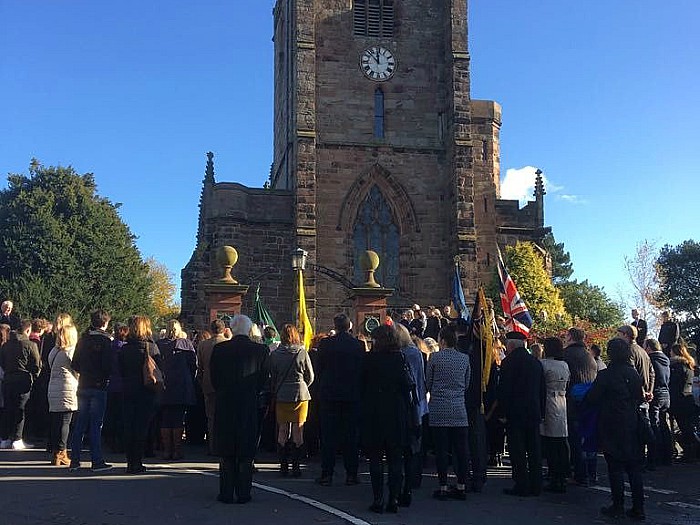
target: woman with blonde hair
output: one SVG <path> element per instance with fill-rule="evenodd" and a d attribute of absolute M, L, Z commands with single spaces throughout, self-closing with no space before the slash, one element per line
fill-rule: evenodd
<path fill-rule="evenodd" d="M 292 476 L 297 477 L 301 476 L 300 459 L 303 442 L 303 428 L 307 418 L 310 397 L 309 386 L 314 382 L 314 373 L 310 358 L 301 341 L 299 333 L 294 325 L 285 323 L 280 334 L 281 342 L 277 349 L 270 354 L 271 388 L 275 398 L 275 410 L 278 427 L 277 443 L 280 462 L 280 475 L 287 476 L 289 469 L 289 461 L 291 457 Z"/>
<path fill-rule="evenodd" d="M 670 403 L 669 413 L 674 417 L 679 427 L 681 435 L 681 445 L 683 449 L 682 462 L 693 462 L 697 461 L 700 444 L 694 430 L 694 426 L 698 413 L 698 408 L 695 404 L 692 392 L 695 362 L 688 352 L 684 343 L 675 343 L 670 346 L 670 379 L 669 383 Z"/>
<path fill-rule="evenodd" d="M 129 321 L 129 332 L 126 344 L 122 347 L 119 357 L 119 368 L 123 383 L 123 395 L 124 445 L 127 462 L 126 474 L 139 474 L 147 471 L 142 463 L 146 438 L 150 422 L 155 411 L 156 397 L 156 391 L 145 386 L 144 377 L 144 365 L 149 354 L 160 368 L 161 358 L 157 345 L 152 341 L 152 332 L 150 319 L 145 316 L 133 316 Z"/>
<path fill-rule="evenodd" d="M 160 429 L 162 444 L 163 459 L 183 460 L 183 439 L 185 412 L 188 407 L 196 404 L 195 377 L 197 367 L 196 352 L 194 347 L 181 327 L 179 321 L 173 319 L 167 322 L 166 337 L 158 340 L 157 345 L 161 355 L 164 378 L 167 387 L 159 400 L 161 407 Z"/>
<path fill-rule="evenodd" d="M 72 360 L 79 333 L 68 315 L 68 321 L 61 323 L 57 331 L 55 344 L 48 356 L 48 364 L 50 372 L 47 395 L 50 417 L 50 445 L 52 453 L 52 465 L 57 466 L 67 466 L 71 463 L 67 451 L 67 442 L 73 413 L 78 409 L 77 391 L 78 387 L 78 374 L 72 369 Z"/>

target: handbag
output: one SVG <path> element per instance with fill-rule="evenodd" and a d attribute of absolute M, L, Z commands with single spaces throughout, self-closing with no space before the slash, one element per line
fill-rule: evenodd
<path fill-rule="evenodd" d="M 649 418 L 647 409 L 638 406 L 637 411 L 637 431 L 639 440 L 642 445 L 646 445 L 654 442 L 655 438 L 654 432 Z"/>
<path fill-rule="evenodd" d="M 164 376 L 147 348 L 146 347 L 143 369 L 143 381 L 146 388 L 157 393 L 162 392 L 165 388 Z"/>

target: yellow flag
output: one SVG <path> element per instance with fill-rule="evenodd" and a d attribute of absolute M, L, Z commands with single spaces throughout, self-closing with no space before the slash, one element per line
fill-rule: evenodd
<path fill-rule="evenodd" d="M 299 320 L 298 324 L 299 328 L 303 333 L 303 340 L 305 348 L 309 351 L 313 335 L 312 327 L 307 313 L 303 279 L 303 273 L 300 269 L 298 272 L 299 276 Z"/>
<path fill-rule="evenodd" d="M 483 288 L 481 286 L 478 291 L 478 296 L 481 312 L 481 337 L 482 359 L 482 392 L 486 392 L 490 377 L 493 355 L 494 337 L 492 317 L 493 319 L 493 311 L 489 308 Z"/>

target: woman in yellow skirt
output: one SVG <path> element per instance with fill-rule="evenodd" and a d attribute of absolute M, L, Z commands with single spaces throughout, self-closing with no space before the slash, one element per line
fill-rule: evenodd
<path fill-rule="evenodd" d="M 278 427 L 278 451 L 280 462 L 280 475 L 288 476 L 291 458 L 292 477 L 301 477 L 300 459 L 303 442 L 303 426 L 306 421 L 308 412 L 308 403 L 311 398 L 308 387 L 314 381 L 314 374 L 310 358 L 301 341 L 300 336 L 295 326 L 291 324 L 284 324 L 280 334 L 281 343 L 271 354 L 271 378 L 272 392 L 275 392 L 275 410 Z"/>

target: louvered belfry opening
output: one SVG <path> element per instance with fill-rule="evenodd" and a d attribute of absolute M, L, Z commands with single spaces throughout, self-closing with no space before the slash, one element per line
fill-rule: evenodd
<path fill-rule="evenodd" d="M 394 29 L 394 0 L 355 0 L 353 6 L 353 34 L 359 36 L 382 37 L 393 37 Z"/>

